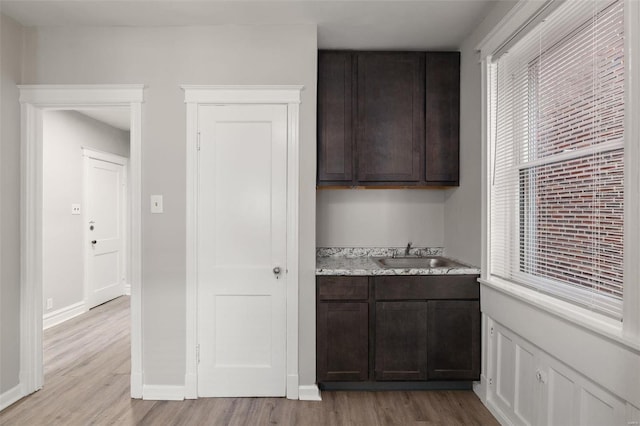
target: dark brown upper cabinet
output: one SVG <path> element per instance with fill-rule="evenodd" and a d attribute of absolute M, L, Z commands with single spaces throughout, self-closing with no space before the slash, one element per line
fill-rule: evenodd
<path fill-rule="evenodd" d="M 425 160 L 426 182 L 430 184 L 437 184 L 445 186 L 457 186 L 459 182 L 459 126 L 460 104 L 460 52 L 431 52 L 426 55 L 426 125 L 426 156 Z"/>
<path fill-rule="evenodd" d="M 458 52 L 375 52 L 319 51 L 318 63 L 318 186 L 380 186 L 401 187 L 458 186 L 459 150 L 459 76 L 460 56 Z"/>
<path fill-rule="evenodd" d="M 357 120 L 356 147 L 357 180 L 362 184 L 384 184 L 415 185 L 420 181 L 423 174 L 424 128 L 424 54 L 419 52 L 367 52 L 356 54 L 357 78 Z"/>
<path fill-rule="evenodd" d="M 351 185 L 353 181 L 353 130 L 352 126 L 353 104 L 352 80 L 353 76 L 353 56 L 351 52 L 335 51 L 320 51 L 318 58 L 318 128 L 317 132 L 318 140 L 318 182 L 323 182 L 338 185 L 344 184 Z"/>

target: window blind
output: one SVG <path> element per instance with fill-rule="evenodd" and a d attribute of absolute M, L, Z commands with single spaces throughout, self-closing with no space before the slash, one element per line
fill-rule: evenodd
<path fill-rule="evenodd" d="M 490 221 L 490 275 L 524 285 L 617 318 L 622 319 L 623 259 L 624 17 L 622 1 L 570 1 L 563 3 L 491 65 L 491 128 L 492 155 Z"/>

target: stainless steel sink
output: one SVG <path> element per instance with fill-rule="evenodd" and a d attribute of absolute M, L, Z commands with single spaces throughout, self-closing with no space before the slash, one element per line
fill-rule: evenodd
<path fill-rule="evenodd" d="M 375 258 L 374 259 L 381 267 L 389 269 L 415 269 L 438 268 L 444 268 L 463 267 L 465 266 L 449 259 L 439 256 L 430 256 L 428 257 L 397 257 Z"/>

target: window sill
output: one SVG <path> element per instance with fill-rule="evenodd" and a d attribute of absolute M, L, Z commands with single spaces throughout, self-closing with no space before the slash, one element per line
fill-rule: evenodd
<path fill-rule="evenodd" d="M 546 312 L 559 318 L 597 334 L 611 341 L 640 353 L 640 341 L 628 337 L 623 334 L 622 323 L 602 315 L 530 289 L 495 278 L 487 279 L 481 278 L 477 280 L 483 285 L 518 300 L 528 304 L 535 308 Z"/>

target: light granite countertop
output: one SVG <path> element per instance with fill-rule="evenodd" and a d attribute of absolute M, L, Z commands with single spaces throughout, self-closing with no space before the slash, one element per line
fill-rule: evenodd
<path fill-rule="evenodd" d="M 388 275 L 456 275 L 479 274 L 481 269 L 460 262 L 454 259 L 448 258 L 459 264 L 454 267 L 416 268 L 383 268 L 376 263 L 374 258 L 381 257 L 403 256 L 406 248 L 318 248 L 316 252 L 316 276 L 365 276 Z M 439 247 L 423 248 L 411 248 L 409 255 L 416 256 L 444 256 L 444 249 Z"/>

